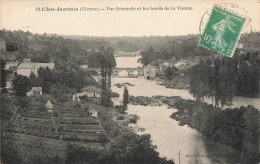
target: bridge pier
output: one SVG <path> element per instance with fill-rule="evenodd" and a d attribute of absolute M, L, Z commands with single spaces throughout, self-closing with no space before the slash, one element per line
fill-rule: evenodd
<path fill-rule="evenodd" d="M 128 77 L 137 77 L 144 76 L 144 73 L 143 68 L 113 68 L 112 71 L 112 77 L 120 77 L 120 75 L 119 75 L 121 71 L 126 71 L 128 73 Z M 88 68 L 88 70 L 97 72 L 98 75 L 101 76 L 101 69 L 99 68 Z"/>

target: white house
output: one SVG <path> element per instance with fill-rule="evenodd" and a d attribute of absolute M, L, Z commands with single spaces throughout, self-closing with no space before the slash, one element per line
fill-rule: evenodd
<path fill-rule="evenodd" d="M 38 69 L 41 68 L 47 68 L 47 67 L 52 70 L 53 68 L 54 70 L 54 63 L 43 63 L 27 62 L 22 62 L 17 68 L 17 74 L 20 75 L 26 76 L 29 77 L 31 73 L 31 72 L 37 76 L 38 74 Z"/>

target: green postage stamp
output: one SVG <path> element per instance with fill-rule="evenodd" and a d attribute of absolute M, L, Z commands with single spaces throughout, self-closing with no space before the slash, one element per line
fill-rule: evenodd
<path fill-rule="evenodd" d="M 199 42 L 199 45 L 206 48 L 216 51 L 226 56 L 231 57 L 232 57 L 236 46 L 240 36 L 240 34 L 246 19 L 237 15 L 220 8 L 216 6 L 214 6 L 210 17 L 205 29 Z"/>

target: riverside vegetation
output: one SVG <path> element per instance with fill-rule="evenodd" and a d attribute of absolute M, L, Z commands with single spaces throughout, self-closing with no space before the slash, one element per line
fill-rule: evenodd
<path fill-rule="evenodd" d="M 167 97 L 163 96 L 158 96 L 146 97 L 140 96 L 136 97 L 130 96 L 130 103 L 136 105 L 159 105 L 166 104 L 170 107 L 178 109 L 178 111 L 174 112 L 170 117 L 180 122 L 179 125 L 187 125 L 190 127 L 195 129 L 204 135 L 207 139 L 215 141 L 223 144 L 228 146 L 232 148 L 236 155 L 230 156 L 226 155 L 227 161 L 237 162 L 250 163 L 256 163 L 259 159 L 259 121 L 260 123 L 259 116 L 260 117 L 258 109 L 251 106 L 236 108 L 230 108 L 222 109 L 200 101 L 192 100 L 185 100 L 178 96 Z"/>

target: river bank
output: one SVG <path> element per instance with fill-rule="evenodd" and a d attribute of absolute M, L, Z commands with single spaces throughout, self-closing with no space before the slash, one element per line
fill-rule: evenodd
<path fill-rule="evenodd" d="M 164 104 L 168 105 L 168 108 L 174 108 L 179 110 L 172 113 L 170 117 L 175 120 L 178 121 L 180 126 L 188 125 L 191 128 L 195 129 L 202 134 L 208 140 L 215 141 L 219 143 L 225 147 L 230 150 L 224 154 L 220 152 L 213 157 L 215 158 L 220 157 L 221 161 L 224 161 L 232 163 L 238 163 L 247 161 L 251 161 L 251 163 L 255 163 L 258 159 L 258 146 L 251 146 L 255 143 L 259 143 L 258 132 L 259 113 L 257 109 L 252 106 L 243 107 L 237 108 L 227 108 L 224 110 L 220 108 L 216 108 L 209 104 L 197 101 L 191 100 L 185 100 L 178 96 L 170 96 L 172 97 L 160 96 L 145 97 L 141 96 L 136 97 L 130 96 L 130 103 L 134 105 L 155 106 L 157 105 L 160 106 Z M 247 136 L 251 133 L 250 137 Z"/>
<path fill-rule="evenodd" d="M 176 103 L 179 100 L 195 100 L 188 90 L 173 89 L 167 88 L 164 86 L 156 84 L 156 82 L 151 80 L 147 80 L 143 78 L 112 78 L 112 91 L 119 93 L 119 97 L 114 99 L 115 104 L 122 103 L 124 87 L 119 88 L 113 84 L 122 83 L 129 83 L 134 86 L 127 86 L 130 95 L 134 96 L 135 100 L 130 103 L 126 112 L 129 114 L 135 114 L 141 119 L 137 121 L 136 127 L 145 128 L 145 131 L 137 131 L 138 134 L 144 134 L 148 133 L 151 134 L 152 143 L 157 146 L 157 149 L 161 157 L 164 157 L 178 161 L 180 156 L 181 163 L 198 164 L 196 163 L 205 164 L 216 164 L 220 163 L 235 164 L 244 163 L 240 161 L 238 162 L 227 161 L 226 156 L 240 159 L 233 149 L 225 145 L 210 139 L 206 139 L 205 135 L 186 124 L 182 126 L 179 126 L 180 122 L 169 117 L 173 113 L 178 112 Z M 233 103 L 233 107 L 238 107 L 251 104 L 258 108 L 260 108 L 258 99 L 254 99 L 238 97 L 234 97 Z M 211 100 L 204 99 L 207 103 L 211 103 Z M 201 156 L 189 156 L 195 154 L 203 155 Z M 154 105 L 157 103 L 163 104 L 159 106 Z M 146 105 L 137 105 L 145 102 Z M 225 134 L 224 132 L 220 132 L 217 134 Z M 221 123 L 219 127 L 224 126 Z M 137 98 L 139 95 L 141 99 Z M 224 119 L 227 121 L 230 119 Z M 181 153 L 179 154 L 179 149 Z"/>
<path fill-rule="evenodd" d="M 179 75 L 175 75 L 174 78 L 167 80 L 169 79 L 164 78 L 156 77 L 157 84 L 164 86 L 167 88 L 178 89 L 182 89 L 189 90 L 190 88 L 190 79 L 188 75 L 182 74 L 177 74 Z"/>

